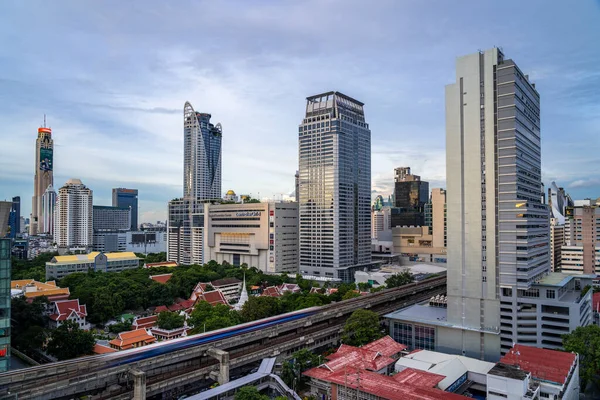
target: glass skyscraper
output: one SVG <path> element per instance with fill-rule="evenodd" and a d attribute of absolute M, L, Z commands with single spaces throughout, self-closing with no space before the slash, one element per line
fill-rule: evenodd
<path fill-rule="evenodd" d="M 113 188 L 112 193 L 112 206 L 122 208 L 129 208 L 131 211 L 130 219 L 131 217 L 131 223 L 130 230 L 135 231 L 138 229 L 138 189 Z"/>
<path fill-rule="evenodd" d="M 220 199 L 222 195 L 221 190 L 221 156 L 222 128 L 220 123 L 214 125 L 210 122 L 211 114 L 195 112 L 191 104 L 187 101 L 184 106 L 184 197 L 204 200 L 209 199 Z"/>
<path fill-rule="evenodd" d="M 12 198 L 12 205 L 9 217 L 10 234 L 9 235 L 10 238 L 16 238 L 20 233 L 21 227 L 21 223 L 20 218 L 21 220 L 20 205 L 20 198 L 21 197 L 17 196 Z"/>
<path fill-rule="evenodd" d="M 364 117 L 364 104 L 341 93 L 332 91 L 307 98 L 305 117 L 299 127 L 299 165 L 300 273 L 327 278 L 336 278 L 352 282 L 354 270 L 371 262 L 371 222 L 370 218 L 371 184 L 371 133 Z"/>

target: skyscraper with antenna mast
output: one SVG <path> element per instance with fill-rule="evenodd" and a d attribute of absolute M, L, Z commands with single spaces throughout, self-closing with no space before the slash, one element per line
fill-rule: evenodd
<path fill-rule="evenodd" d="M 35 235 L 39 233 L 50 233 L 50 227 L 45 225 L 42 217 L 42 197 L 48 187 L 53 185 L 53 141 L 51 128 L 46 126 L 46 117 L 44 114 L 44 122 L 42 127 L 38 128 L 38 136 L 36 140 L 35 154 L 34 181 L 34 192 L 32 200 L 32 207 L 30 223 L 30 234 Z"/>

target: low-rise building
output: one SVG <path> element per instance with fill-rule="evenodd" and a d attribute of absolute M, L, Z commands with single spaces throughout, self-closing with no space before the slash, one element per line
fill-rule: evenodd
<path fill-rule="evenodd" d="M 434 262 L 445 263 L 447 258 L 447 252 L 442 241 L 437 240 L 432 232 L 430 227 L 425 226 L 412 227 L 392 227 L 393 253 L 407 255 L 413 261 Z"/>
<path fill-rule="evenodd" d="M 408 266 L 390 265 L 386 265 L 379 268 L 367 271 L 357 271 L 355 274 L 355 283 L 367 283 L 376 288 L 385 284 L 386 280 L 393 275 L 404 272 L 409 272 L 418 280 L 434 274 L 442 274 L 447 272 L 447 268 L 443 266 L 427 264 L 425 263 L 420 263 Z"/>
<path fill-rule="evenodd" d="M 165 284 L 169 281 L 172 276 L 172 274 L 170 273 L 168 274 L 150 275 L 149 278 L 154 281 L 163 284 Z"/>
<path fill-rule="evenodd" d="M 212 280 L 211 284 L 215 290 L 222 292 L 225 298 L 229 301 L 236 301 L 239 299 L 242 287 L 242 281 L 236 278 L 225 278 L 213 281 Z"/>
<path fill-rule="evenodd" d="M 110 347 L 117 350 L 126 350 L 140 347 L 156 342 L 156 338 L 148 333 L 146 329 L 135 329 L 137 330 L 123 332 L 119 333 L 117 337 L 109 342 Z"/>
<path fill-rule="evenodd" d="M 158 328 L 160 327 L 156 326 L 150 329 L 151 334 L 159 341 L 165 340 L 169 340 L 187 336 L 187 331 L 190 329 L 186 326 L 182 326 L 184 327 L 169 330 Z"/>
<path fill-rule="evenodd" d="M 173 268 L 171 267 L 176 267 L 179 265 L 175 262 L 171 261 L 164 261 L 166 262 L 148 263 L 144 263 L 143 268 L 151 268 L 166 267 Z"/>
<path fill-rule="evenodd" d="M 87 312 L 86 305 L 80 305 L 78 299 L 73 300 L 65 300 L 55 301 L 51 306 L 49 318 L 51 328 L 57 328 L 67 321 L 71 321 L 77 324 L 82 330 L 90 330 L 90 325 L 86 322 Z"/>
<path fill-rule="evenodd" d="M 92 252 L 88 254 L 83 254 L 59 256 L 53 257 L 51 261 L 46 263 L 46 279 L 54 278 L 60 279 L 69 274 L 77 272 L 87 273 L 89 270 L 107 272 L 120 272 L 124 270 L 139 268 L 139 259 L 133 252 L 119 253 L 112 253 Z"/>
<path fill-rule="evenodd" d="M 301 288 L 296 284 L 285 283 L 277 286 L 270 286 L 263 289 L 261 296 L 270 297 L 280 297 L 287 293 L 301 293 Z"/>
<path fill-rule="evenodd" d="M 44 283 L 36 281 L 32 279 L 24 279 L 22 280 L 15 280 L 11 281 L 11 295 L 14 297 L 19 296 L 23 296 L 30 302 L 32 302 L 34 298 L 43 296 L 47 297 L 50 302 L 54 301 L 65 300 L 69 298 L 70 294 L 69 288 L 61 288 L 57 286 L 55 281 L 48 281 Z"/>
<path fill-rule="evenodd" d="M 150 315 L 152 316 L 145 317 L 141 317 L 135 318 L 132 324 L 132 328 L 133 330 L 144 329 L 148 329 L 153 327 L 156 326 L 158 319 L 158 315 Z"/>

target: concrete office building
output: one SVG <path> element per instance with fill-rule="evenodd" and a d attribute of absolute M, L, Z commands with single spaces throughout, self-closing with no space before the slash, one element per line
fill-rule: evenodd
<path fill-rule="evenodd" d="M 10 214 L 12 206 L 12 202 L 4 201 L 0 201 L 0 238 L 4 238 L 8 234 L 9 230 L 9 224 Z"/>
<path fill-rule="evenodd" d="M 129 231 L 125 233 L 125 238 L 126 247 L 124 251 L 144 254 L 166 252 L 167 250 L 167 234 L 166 230 L 158 231 L 153 231 L 145 230 L 143 231 Z"/>
<path fill-rule="evenodd" d="M 332 91 L 307 98 L 305 117 L 299 127 L 299 192 L 300 240 L 300 274 L 352 281 L 354 272 L 371 263 L 371 229 L 370 225 L 371 177 L 371 133 L 365 119 L 363 104 L 339 92 Z"/>
<path fill-rule="evenodd" d="M 46 279 L 60 279 L 67 275 L 77 272 L 87 273 L 89 270 L 107 272 L 120 272 L 129 269 L 134 269 L 139 267 L 139 259 L 133 252 L 117 253 L 92 252 L 87 254 L 56 256 L 50 261 L 46 263 Z"/>
<path fill-rule="evenodd" d="M 222 128 L 220 122 L 215 126 L 210 122 L 211 114 L 195 112 L 189 101 L 184 104 L 184 197 L 199 199 L 210 199 L 215 200 L 221 198 L 221 156 Z"/>
<path fill-rule="evenodd" d="M 89 250 L 93 244 L 93 192 L 83 184 L 81 180 L 77 179 L 70 179 L 64 186 L 60 188 L 58 193 L 54 217 L 54 240 L 60 249 L 76 249 L 84 251 Z"/>
<path fill-rule="evenodd" d="M 562 248 L 565 243 L 565 224 L 558 224 L 558 221 L 554 218 L 550 218 L 550 263 L 552 272 L 558 272 L 562 271 Z"/>
<path fill-rule="evenodd" d="M 565 236 L 568 237 L 561 249 L 561 270 L 567 273 L 600 275 L 600 205 L 586 205 L 584 206 L 577 206 L 568 208 L 568 222 L 565 226 Z"/>
<path fill-rule="evenodd" d="M 436 263 L 447 263 L 447 249 L 443 245 L 443 239 L 436 242 L 436 238 L 430 227 L 424 226 L 422 227 L 396 227 L 392 228 L 393 254 L 399 254 L 404 257 L 409 257 L 409 261 L 427 262 Z"/>
<path fill-rule="evenodd" d="M 562 247 L 565 243 L 565 224 L 567 223 L 566 214 L 567 209 L 573 207 L 573 201 L 563 188 L 559 188 L 553 181 L 548 189 L 548 204 L 550 212 L 550 245 L 551 251 L 550 255 L 551 265 L 551 271 L 557 272 L 561 271 L 561 264 L 562 256 L 561 251 Z"/>
<path fill-rule="evenodd" d="M 20 224 L 21 224 L 20 202 L 20 198 L 21 197 L 17 196 L 12 198 L 12 203 L 10 212 L 9 217 L 9 225 L 10 229 L 9 238 L 16 238 L 20 234 L 21 228 Z"/>
<path fill-rule="evenodd" d="M 38 226 L 38 233 L 49 234 L 53 234 L 54 230 L 54 215 L 57 198 L 57 194 L 52 186 L 53 185 L 49 185 L 42 196 L 42 204 L 40 220 L 43 222 Z"/>
<path fill-rule="evenodd" d="M 412 175 L 410 167 L 400 167 L 394 169 L 394 191 L 395 207 L 400 210 L 392 216 L 392 226 L 423 226 L 425 222 L 425 206 L 429 199 L 429 183 L 421 180 L 420 176 Z"/>
<path fill-rule="evenodd" d="M 446 189 L 434 188 L 431 192 L 430 199 L 426 206 L 426 223 L 425 225 L 431 228 L 433 239 L 433 247 L 440 247 L 447 248 L 447 225 L 446 202 Z"/>
<path fill-rule="evenodd" d="M 580 325 L 589 323 L 590 293 L 582 296 L 581 289 L 592 280 L 585 276 L 576 277 L 550 272 L 549 223 L 547 206 L 542 203 L 539 93 L 511 59 L 505 59 L 501 49 L 496 48 L 458 58 L 456 83 L 446 87 L 447 191 L 447 218 L 448 268 L 447 309 L 417 305 L 395 315 L 399 329 L 431 328 L 437 349 L 495 361 L 515 343 L 554 348 L 561 345 L 561 335 Z"/>
<path fill-rule="evenodd" d="M 371 238 L 377 240 L 389 240 L 391 236 L 391 207 L 384 206 L 380 209 L 373 208 L 371 212 Z"/>
<path fill-rule="evenodd" d="M 0 321 L 0 372 L 4 372 L 8 371 L 10 367 L 11 345 L 11 336 L 10 334 L 11 320 L 11 239 L 2 239 L 1 231 L 0 234 Z"/>
<path fill-rule="evenodd" d="M 93 223 L 94 231 L 100 231 L 98 232 L 107 231 L 111 232 L 118 231 L 125 231 L 130 230 L 132 213 L 130 207 L 93 206 Z"/>
<path fill-rule="evenodd" d="M 203 252 L 204 210 L 204 204 L 207 200 L 203 200 L 188 198 L 181 198 L 170 201 L 168 205 L 167 252 L 167 260 L 176 262 L 180 265 L 204 264 Z"/>
<path fill-rule="evenodd" d="M 126 230 L 130 230 L 134 231 L 138 229 L 138 189 L 116 188 L 112 188 L 112 206 L 122 208 L 130 208 L 130 227 Z"/>
<path fill-rule="evenodd" d="M 48 231 L 40 219 L 42 211 L 42 197 L 48 186 L 53 184 L 53 142 L 51 129 L 44 126 L 38 129 L 38 136 L 36 141 L 35 156 L 35 161 L 34 192 L 32 200 L 32 207 L 30 223 L 30 234 L 35 235 L 39 233 Z"/>
<path fill-rule="evenodd" d="M 204 204 L 204 248 L 203 252 L 205 262 L 212 260 L 221 263 L 225 261 L 233 265 L 238 266 L 245 263 L 250 267 L 255 267 L 267 273 L 281 273 L 296 274 L 298 270 L 298 204 L 294 202 L 267 202 L 263 203 L 237 204 Z"/>

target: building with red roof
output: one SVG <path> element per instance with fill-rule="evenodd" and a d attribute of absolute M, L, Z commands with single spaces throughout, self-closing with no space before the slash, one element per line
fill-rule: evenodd
<path fill-rule="evenodd" d="M 133 348 L 141 347 L 155 342 L 156 338 L 148 333 L 146 329 L 139 329 L 135 330 L 129 331 L 119 333 L 117 337 L 109 342 L 110 347 L 117 350 L 127 350 Z"/>
<path fill-rule="evenodd" d="M 141 329 L 146 329 L 151 328 L 157 324 L 158 316 L 159 315 L 152 315 L 152 316 L 137 318 L 133 321 L 132 325 L 132 329 L 134 330 Z"/>
<path fill-rule="evenodd" d="M 172 274 L 170 273 L 168 274 L 152 275 L 151 274 L 149 278 L 152 280 L 162 284 L 166 284 L 170 279 L 172 276 Z"/>
<path fill-rule="evenodd" d="M 280 297 L 283 295 L 282 294 L 277 286 L 269 286 L 262 290 L 261 296 L 270 297 Z"/>
<path fill-rule="evenodd" d="M 226 298 L 223 293 L 219 290 L 215 290 L 211 291 L 205 292 L 197 298 L 196 303 L 202 301 L 206 301 L 212 306 L 217 304 L 221 304 L 229 306 L 229 304 Z"/>
<path fill-rule="evenodd" d="M 72 321 L 78 324 L 81 329 L 88 330 L 90 327 L 86 320 L 87 314 L 87 310 L 85 305 L 80 305 L 78 299 L 72 300 L 64 300 L 56 301 L 52 304 L 49 317 L 50 321 L 50 328 L 57 328 L 66 321 Z"/>
<path fill-rule="evenodd" d="M 168 307 L 163 305 L 159 306 L 157 306 L 154 310 L 154 314 L 159 314 L 160 312 L 164 312 L 169 311 Z"/>
<path fill-rule="evenodd" d="M 560 351 L 539 348 L 516 344 L 501 358 L 500 363 L 517 368 L 531 374 L 532 380 L 538 383 L 540 387 L 540 397 L 545 398 L 578 399 L 579 387 L 579 358 L 577 354 Z M 488 376 L 488 389 L 490 385 L 490 379 Z"/>
<path fill-rule="evenodd" d="M 164 261 L 166 262 L 149 263 L 145 263 L 143 266 L 143 268 L 149 268 L 168 267 L 176 267 L 178 266 L 177 262 L 171 261 Z"/>
<path fill-rule="evenodd" d="M 117 350 L 110 347 L 109 347 L 96 343 L 94 346 L 93 350 L 94 354 L 107 354 L 117 352 Z"/>

